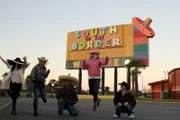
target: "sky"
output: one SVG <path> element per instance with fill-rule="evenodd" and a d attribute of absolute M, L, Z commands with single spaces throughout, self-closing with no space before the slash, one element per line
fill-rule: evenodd
<path fill-rule="evenodd" d="M 149 17 L 153 20 L 150 26 L 155 32 L 155 37 L 149 40 L 149 44 L 150 66 L 144 70 L 144 77 L 139 76 L 140 88 L 144 87 L 148 87 L 148 83 L 164 79 L 165 77 L 163 71 L 169 71 L 180 66 L 180 56 L 178 53 L 180 50 L 179 44 L 180 44 L 179 36 L 180 30 L 179 31 L 180 25 L 179 23 L 180 19 L 179 9 L 180 2 L 177 0 L 148 0 L 150 1 L 142 0 L 123 0 L 125 1 L 117 0 L 74 0 L 0 0 L 0 55 L 5 59 L 12 59 L 19 57 L 27 56 L 27 60 L 31 63 L 26 71 L 25 76 L 29 74 L 31 70 L 38 62 L 38 57 L 45 56 L 49 61 L 47 68 L 52 71 L 47 79 L 47 83 L 51 79 L 58 79 L 58 76 L 62 75 L 66 75 L 70 72 L 72 76 L 78 77 L 78 70 L 65 70 L 66 54 L 66 49 L 67 33 L 71 31 L 81 30 L 109 26 L 118 24 L 130 24 L 133 17 L 138 17 L 144 20 Z M 114 69 L 105 69 L 105 85 L 110 87 L 113 91 L 114 83 Z M 118 68 L 118 82 L 126 81 L 126 68 Z M 86 90 L 88 87 L 87 71 L 83 71 L 82 88 Z M 0 61 L 0 80 L 3 73 L 8 71 L 7 67 Z M 141 84 L 143 79 L 143 85 Z"/>

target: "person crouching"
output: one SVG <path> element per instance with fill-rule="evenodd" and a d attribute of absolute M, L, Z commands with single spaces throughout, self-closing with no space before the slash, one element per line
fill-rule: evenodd
<path fill-rule="evenodd" d="M 68 110 L 70 115 L 73 116 L 78 116 L 79 114 L 79 112 L 74 105 L 78 102 L 77 92 L 75 91 L 74 86 L 75 86 L 79 83 L 78 82 L 77 78 L 70 76 L 70 74 L 68 75 L 63 75 L 59 76 L 59 81 L 60 83 L 63 87 L 58 90 L 56 94 L 56 96 L 58 103 L 58 115 L 63 115 L 63 111 L 64 109 Z"/>
<path fill-rule="evenodd" d="M 130 119 L 134 119 L 134 115 L 133 108 L 135 107 L 136 103 L 135 97 L 133 96 L 129 90 L 129 85 L 125 82 L 124 81 L 121 83 L 118 84 L 122 86 L 121 87 L 120 91 L 118 91 L 115 95 L 114 99 L 113 99 L 115 107 L 115 113 L 113 117 L 113 118 L 117 118 L 121 116 L 121 113 L 128 113 L 128 115 Z"/>

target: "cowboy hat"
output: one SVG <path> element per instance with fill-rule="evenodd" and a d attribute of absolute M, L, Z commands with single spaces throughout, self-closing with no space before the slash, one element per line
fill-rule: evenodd
<path fill-rule="evenodd" d="M 21 65 L 25 63 L 22 61 L 21 60 L 18 56 L 17 58 L 13 59 L 15 60 L 7 59 L 8 64 L 13 65 L 17 64 Z M 27 63 L 24 65 L 29 65 L 31 63 Z"/>
<path fill-rule="evenodd" d="M 96 50 L 93 50 L 89 53 L 92 54 L 98 54 L 99 56 L 100 52 Z"/>
<path fill-rule="evenodd" d="M 124 82 L 117 84 L 119 85 L 127 87 L 126 88 L 126 89 L 130 89 L 129 85 L 127 84 L 129 83 L 127 83 L 123 81 Z"/>
<path fill-rule="evenodd" d="M 69 74 L 67 75 L 63 75 L 59 76 L 58 80 L 59 78 L 59 83 L 62 85 L 64 85 L 65 81 L 67 80 L 71 81 L 71 85 L 74 86 L 75 86 L 79 83 L 78 82 L 77 78 L 73 77 Z"/>
<path fill-rule="evenodd" d="M 49 60 L 44 57 L 39 58 L 38 56 L 38 60 L 43 62 L 47 62 Z"/>

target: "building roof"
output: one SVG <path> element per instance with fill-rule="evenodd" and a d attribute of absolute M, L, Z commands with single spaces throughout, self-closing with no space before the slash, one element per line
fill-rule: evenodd
<path fill-rule="evenodd" d="M 167 73 L 169 74 L 177 70 L 180 70 L 180 68 L 175 68 L 173 69 L 169 72 Z"/>
<path fill-rule="evenodd" d="M 158 81 L 157 81 L 149 83 L 147 84 L 150 86 L 162 83 L 162 80 Z M 164 82 L 168 82 L 168 79 L 167 79 L 165 80 L 164 81 Z"/>

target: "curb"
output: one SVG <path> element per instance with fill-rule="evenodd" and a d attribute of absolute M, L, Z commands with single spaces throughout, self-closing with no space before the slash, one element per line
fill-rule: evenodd
<path fill-rule="evenodd" d="M 143 102 L 156 103 L 160 103 L 173 104 L 180 104 L 180 100 L 179 102 L 172 102 L 174 101 L 170 102 L 166 101 L 168 102 L 164 101 L 160 101 L 156 100 L 158 101 L 154 100 L 135 100 L 138 102 Z M 81 99 L 93 99 L 93 97 L 89 95 L 78 95 L 78 98 Z M 100 94 L 99 98 L 107 100 L 111 100 L 115 97 L 113 96 L 101 96 Z"/>
<path fill-rule="evenodd" d="M 0 110 L 1 110 L 9 106 L 12 102 L 9 103 L 1 107 L 0 106 Z"/>

